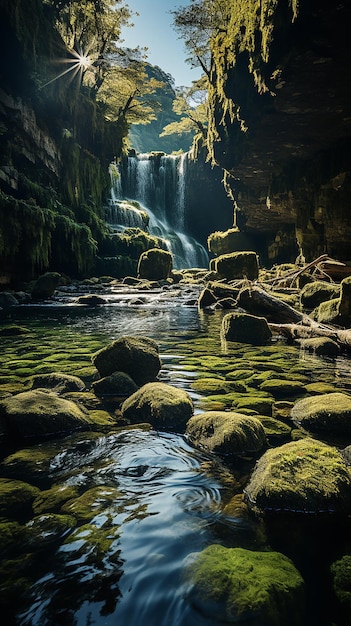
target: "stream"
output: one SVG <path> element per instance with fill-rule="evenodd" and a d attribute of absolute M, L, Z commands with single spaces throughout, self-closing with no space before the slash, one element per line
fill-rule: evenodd
<path fill-rule="evenodd" d="M 45 490 L 54 485 L 73 489 L 89 498 L 82 503 L 77 525 L 50 529 L 41 527 L 40 519 L 23 519 L 29 533 L 1 561 L 0 606 L 5 626 L 214 626 L 222 623 L 199 613 L 189 601 L 190 585 L 185 572 L 194 554 L 213 544 L 257 550 L 280 550 L 295 562 L 306 582 L 308 626 L 332 626 L 338 618 L 328 572 L 331 561 L 340 556 L 349 544 L 350 520 L 337 521 L 282 517 L 279 523 L 266 528 L 262 520 L 231 512 L 225 507 L 232 497 L 241 494 L 255 461 L 247 457 L 230 464 L 204 451 L 195 450 L 183 434 L 159 432 L 142 427 L 113 429 L 107 433 L 81 433 L 36 445 L 46 460 L 38 463 L 26 480 Z M 175 296 L 162 299 L 162 292 L 146 299 L 143 306 L 135 306 L 127 294 L 110 294 L 109 303 L 100 307 L 78 307 L 67 297 L 64 302 L 16 307 L 2 316 L 1 325 L 20 324 L 30 330 L 30 336 L 2 338 L 2 361 L 0 379 L 4 390 L 11 370 L 25 381 L 27 368 L 40 372 L 62 370 L 89 380 L 91 372 L 90 354 L 118 337 L 129 334 L 148 336 L 157 341 L 163 366 L 158 379 L 186 390 L 192 397 L 196 413 L 215 407 L 217 402 L 194 388 L 193 383 L 202 375 L 225 375 L 229 370 L 249 368 L 258 375 L 266 369 L 276 368 L 287 377 L 297 376 L 308 384 L 323 382 L 339 389 L 350 389 L 350 363 L 342 357 L 336 359 L 318 358 L 278 341 L 267 347 L 221 344 L 219 331 L 223 312 L 199 312 L 191 302 L 191 288 L 186 301 Z M 251 619 L 250 626 L 263 626 L 260 622 Z M 2 462 L 0 476 L 7 475 Z"/>

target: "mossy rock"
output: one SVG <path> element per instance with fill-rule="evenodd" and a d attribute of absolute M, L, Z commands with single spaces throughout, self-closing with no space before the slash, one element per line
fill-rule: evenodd
<path fill-rule="evenodd" d="M 146 384 L 124 401 L 121 408 L 122 416 L 132 423 L 148 422 L 156 429 L 168 429 L 172 430 L 183 429 L 186 423 L 192 415 L 194 410 L 193 403 L 190 397 L 184 390 L 159 382 L 155 382 Z"/>
<path fill-rule="evenodd" d="M 331 566 L 331 572 L 333 579 L 333 587 L 337 597 L 350 619 L 351 617 L 351 555 L 346 554 L 340 559 L 334 562 Z"/>
<path fill-rule="evenodd" d="M 116 426 L 116 418 L 107 411 L 102 409 L 93 409 L 89 411 L 89 415 L 92 423 L 91 427 L 94 431 L 107 432 L 112 428 Z"/>
<path fill-rule="evenodd" d="M 283 422 L 279 420 L 272 417 L 267 416 L 257 415 L 256 418 L 259 419 L 262 424 L 265 431 L 266 436 L 269 442 L 273 444 L 286 442 L 290 439 L 291 431 L 291 427 Z"/>
<path fill-rule="evenodd" d="M 24 527 L 16 521 L 0 521 L 0 555 L 2 556 L 9 552 L 14 547 L 20 543 L 22 543 L 24 532 Z"/>
<path fill-rule="evenodd" d="M 94 294 L 87 294 L 79 296 L 75 302 L 76 304 L 88 307 L 94 307 L 102 305 L 104 305 L 107 303 L 106 299 L 98 295 Z"/>
<path fill-rule="evenodd" d="M 85 389 L 85 384 L 82 379 L 76 376 L 58 372 L 54 372 L 46 374 L 38 374 L 33 376 L 32 383 L 32 389 L 42 388 L 55 390 L 56 393 L 61 393 L 75 391 L 81 391 Z"/>
<path fill-rule="evenodd" d="M 213 304 L 217 302 L 217 298 L 212 290 L 207 287 L 205 287 L 203 291 L 201 293 L 198 299 L 198 307 L 199 309 L 203 309 L 213 305 Z"/>
<path fill-rule="evenodd" d="M 209 411 L 205 413 L 194 415 L 188 422 L 186 428 L 186 432 L 195 446 L 205 447 L 215 453 L 228 456 L 234 456 L 239 454 L 256 453 L 263 449 L 267 443 L 264 429 L 260 421 L 253 417 L 234 412 L 218 411 Z"/>
<path fill-rule="evenodd" d="M 139 386 L 151 381 L 155 380 L 161 368 L 161 363 L 157 343 L 153 340 L 147 337 L 123 336 L 97 352 L 92 356 L 92 361 L 101 376 L 105 377 L 110 375 L 117 371 L 122 371 L 128 374 L 134 381 Z"/>
<path fill-rule="evenodd" d="M 220 277 L 230 280 L 244 278 L 255 281 L 258 277 L 258 265 L 257 254 L 253 251 L 243 251 L 239 252 L 235 252 L 221 255 L 218 258 L 214 260 L 214 268 Z"/>
<path fill-rule="evenodd" d="M 218 256 L 239 251 L 251 250 L 253 243 L 253 237 L 244 233 L 237 228 L 233 227 L 224 231 L 216 231 L 210 234 L 207 240 L 208 250 L 217 256 Z"/>
<path fill-rule="evenodd" d="M 349 512 L 351 507 L 351 478 L 349 470 L 341 454 L 336 448 L 308 437 L 297 441 L 293 441 L 276 448 L 266 451 L 258 461 L 245 490 L 246 501 L 254 510 L 263 511 L 289 511 L 297 513 L 314 513 Z"/>
<path fill-rule="evenodd" d="M 35 514 L 39 515 L 43 513 L 58 513 L 65 502 L 79 496 L 76 486 L 66 485 L 53 485 L 50 489 L 41 491 L 39 495 L 35 499 L 32 506 Z"/>
<path fill-rule="evenodd" d="M 47 272 L 46 273 L 38 277 L 32 289 L 32 295 L 33 299 L 41 300 L 43 299 L 50 298 L 54 293 L 60 282 L 61 276 L 58 272 Z"/>
<path fill-rule="evenodd" d="M 109 509 L 111 508 L 117 507 L 121 496 L 120 492 L 116 488 L 103 485 L 95 487 L 88 490 L 80 496 L 64 503 L 61 509 L 61 513 L 71 515 L 75 517 L 79 523 L 85 523 L 90 521 L 97 515 L 102 512 L 107 514 Z"/>
<path fill-rule="evenodd" d="M 137 273 L 139 278 L 151 280 L 158 280 L 167 279 L 171 274 L 173 266 L 173 257 L 170 252 L 157 248 L 151 248 L 141 254 L 138 262 Z"/>
<path fill-rule="evenodd" d="M 233 342 L 246 343 L 254 345 L 264 345 L 271 339 L 272 335 L 271 331 L 265 318 L 259 317 L 244 313 L 236 312 L 232 312 L 225 315 L 222 321 L 221 334 L 224 340 Z"/>
<path fill-rule="evenodd" d="M 32 514 L 32 505 L 40 490 L 32 485 L 22 481 L 3 478 L 0 478 L 0 518 L 17 519 L 19 520 Z"/>
<path fill-rule="evenodd" d="M 57 449 L 45 444 L 42 447 L 40 444 L 35 446 L 21 449 L 5 457 L 2 463 L 1 468 L 2 473 L 7 477 L 18 478 L 22 480 L 30 480 L 31 484 L 41 487 L 48 484 L 50 480 L 48 476 L 50 469 L 50 464 L 57 451 Z"/>
<path fill-rule="evenodd" d="M 227 548 L 216 544 L 209 546 L 196 556 L 187 569 L 187 577 L 191 585 L 189 599 L 192 605 L 203 615 L 214 623 L 244 623 L 252 621 L 263 626 L 299 626 L 304 623 L 304 583 L 303 578 L 290 559 L 278 552 L 258 552 L 240 548 Z"/>
<path fill-rule="evenodd" d="M 304 349 L 314 353 L 319 356 L 329 356 L 333 357 L 339 355 L 341 351 L 340 347 L 338 343 L 329 338 L 323 337 L 313 337 L 315 338 L 310 338 L 303 341 L 302 346 Z"/>
<path fill-rule="evenodd" d="M 306 392 L 309 394 L 321 394 L 332 393 L 336 391 L 335 387 L 336 386 L 329 383 L 321 382 L 314 382 L 305 385 Z"/>
<path fill-rule="evenodd" d="M 10 325 L 0 328 L 0 337 L 7 337 L 23 335 L 30 334 L 31 332 L 30 330 L 24 327 L 16 325 Z"/>
<path fill-rule="evenodd" d="M 205 394 L 225 394 L 235 389 L 235 383 L 231 383 L 217 378 L 210 378 L 202 377 L 195 381 L 191 384 L 191 388 L 196 391 Z"/>
<path fill-rule="evenodd" d="M 332 434 L 351 435 L 351 396 L 336 391 L 335 393 L 323 394 L 302 399 L 297 402 L 292 409 L 291 413 L 291 417 L 296 424 L 311 432 L 317 432 L 322 431 Z"/>
<path fill-rule="evenodd" d="M 0 412 L 5 421 L 6 436 L 14 443 L 25 438 L 39 439 L 47 436 L 60 435 L 77 430 L 91 428 L 91 420 L 88 414 L 83 412 L 74 402 L 61 398 L 51 391 L 39 389 L 21 393 L 1 401 L 0 406 Z"/>
<path fill-rule="evenodd" d="M 110 375 L 92 383 L 92 389 L 97 396 L 102 397 L 107 395 L 110 396 L 127 397 L 138 390 L 138 385 L 134 381 L 126 372 L 115 372 Z"/>
<path fill-rule="evenodd" d="M 232 407 L 240 412 L 244 409 L 249 409 L 261 414 L 269 416 L 272 416 L 272 409 L 274 402 L 273 396 L 269 395 L 262 391 L 254 394 L 242 395 L 238 396 L 234 401 L 233 399 Z"/>
<path fill-rule="evenodd" d="M 322 302 L 337 298 L 340 294 L 340 286 L 338 285 L 328 283 L 324 281 L 315 281 L 311 283 L 307 283 L 301 290 L 300 295 L 300 301 L 302 306 L 308 309 L 313 309 L 320 305 Z"/>
<path fill-rule="evenodd" d="M 259 387 L 262 390 L 272 394 L 274 398 L 286 396 L 292 396 L 301 395 L 305 393 L 305 387 L 302 382 L 297 381 L 293 380 L 275 379 L 277 378 L 267 380 L 261 383 Z"/>
<path fill-rule="evenodd" d="M 231 381 L 248 381 L 254 374 L 255 373 L 253 369 L 240 369 L 240 368 L 226 373 L 226 378 Z"/>
<path fill-rule="evenodd" d="M 74 517 L 69 515 L 63 515 L 52 513 L 47 513 L 36 516 L 26 524 L 26 544 L 29 549 L 40 550 L 44 550 L 56 543 L 60 542 L 76 525 L 77 523 Z"/>

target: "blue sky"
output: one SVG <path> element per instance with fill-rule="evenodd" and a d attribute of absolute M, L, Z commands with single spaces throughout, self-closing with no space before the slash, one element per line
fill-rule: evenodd
<path fill-rule="evenodd" d="M 177 34 L 172 27 L 172 16 L 169 11 L 188 4 L 188 0 L 126 0 L 132 11 L 138 12 L 141 16 L 133 16 L 132 22 L 136 25 L 132 28 L 124 28 L 121 34 L 127 47 L 148 46 L 148 62 L 159 67 L 166 72 L 171 74 L 175 80 L 176 86 L 189 85 L 201 75 L 199 69 L 191 69 L 190 65 L 184 62 L 187 55 L 183 41 L 179 39 Z"/>

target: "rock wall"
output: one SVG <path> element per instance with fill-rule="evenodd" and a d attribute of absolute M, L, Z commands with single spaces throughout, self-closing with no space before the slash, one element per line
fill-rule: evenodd
<path fill-rule="evenodd" d="M 226 68 L 223 86 L 223 97 L 218 97 L 213 106 L 217 137 L 212 144 L 214 159 L 231 174 L 229 181 L 238 201 L 243 228 L 249 232 L 271 233 L 267 253 L 272 263 L 280 252 L 289 257 L 301 249 L 307 261 L 324 252 L 343 261 L 351 261 L 350 237 L 351 233 L 351 102 L 348 76 L 351 62 L 351 49 L 349 45 L 349 29 L 351 22 L 351 6 L 349 2 L 318 0 L 300 0 L 296 20 L 287 2 L 277 0 L 273 21 L 273 37 L 268 61 L 261 64 L 260 72 L 266 88 L 261 91 L 247 62 L 247 50 L 238 54 L 235 66 Z M 228 102 L 235 103 L 240 119 L 233 119 L 224 111 Z M 212 71 L 224 71 L 217 65 Z M 239 128 L 240 124 L 246 128 L 245 133 Z"/>

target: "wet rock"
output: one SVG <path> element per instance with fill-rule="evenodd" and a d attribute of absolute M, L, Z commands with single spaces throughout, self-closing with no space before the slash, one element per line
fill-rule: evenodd
<path fill-rule="evenodd" d="M 44 388 L 53 390 L 57 393 L 61 393 L 78 391 L 83 391 L 85 388 L 85 383 L 79 377 L 59 372 L 53 372 L 48 374 L 42 374 L 34 375 L 32 381 L 32 389 Z"/>
<path fill-rule="evenodd" d="M 194 561 L 188 567 L 187 576 L 191 584 L 189 595 L 190 603 L 209 620 L 222 623 L 244 623 L 252 621 L 263 626 L 299 626 L 304 623 L 304 581 L 292 562 L 283 554 L 276 552 L 259 552 L 242 548 L 227 548 L 216 544 L 209 546 L 194 557 Z"/>
<path fill-rule="evenodd" d="M 74 517 L 67 515 L 62 515 L 50 513 L 36 516 L 26 524 L 26 543 L 30 549 L 43 550 L 55 543 L 62 540 L 76 525 L 76 521 Z"/>
<path fill-rule="evenodd" d="M 54 293 L 60 282 L 61 276 L 58 272 L 46 272 L 37 279 L 32 289 L 32 298 L 40 300 L 50 298 Z"/>
<path fill-rule="evenodd" d="M 257 415 L 256 418 L 262 423 L 268 442 L 275 446 L 278 443 L 283 443 L 287 442 L 290 438 L 291 434 L 291 427 L 280 420 L 272 417 L 266 416 Z"/>
<path fill-rule="evenodd" d="M 164 383 L 152 382 L 145 385 L 124 401 L 121 408 L 122 416 L 127 419 L 132 423 L 149 422 L 155 428 L 160 430 L 165 429 L 174 430 L 183 429 L 186 423 L 193 414 L 193 404 L 191 398 L 184 390 L 173 387 Z"/>
<path fill-rule="evenodd" d="M 39 389 L 17 394 L 1 401 L 0 406 L 0 413 L 4 419 L 6 436 L 10 438 L 12 443 L 28 438 L 38 439 L 50 435 L 59 435 L 80 429 L 90 429 L 92 420 L 74 402 L 58 397 L 53 391 Z"/>
<path fill-rule="evenodd" d="M 311 432 L 316 432 L 320 431 L 339 434 L 351 435 L 351 397 L 345 393 L 336 392 L 334 393 L 323 394 L 305 398 L 298 401 L 291 410 L 291 417 L 296 424 Z"/>
<path fill-rule="evenodd" d="M 235 252 L 219 256 L 218 258 L 214 260 L 215 270 L 221 277 L 228 280 L 232 280 L 238 278 L 246 278 L 249 280 L 257 280 L 258 276 L 258 262 L 256 253 L 252 251 L 246 251 L 244 252 Z"/>
<path fill-rule="evenodd" d="M 198 305 L 199 309 L 207 308 L 208 307 L 214 304 L 217 300 L 217 299 L 212 290 L 207 287 L 205 287 L 198 299 Z"/>
<path fill-rule="evenodd" d="M 193 416 L 186 425 L 186 433 L 191 439 L 195 446 L 205 447 L 215 453 L 230 456 L 246 453 L 255 453 L 261 450 L 267 443 L 264 429 L 260 421 L 254 417 L 235 412 L 219 411 L 210 411 Z"/>
<path fill-rule="evenodd" d="M 28 484 L 26 482 L 4 478 L 0 478 L 0 518 L 16 519 L 20 520 L 24 517 L 32 514 L 32 504 L 40 492 L 38 488 Z"/>
<path fill-rule="evenodd" d="M 308 309 L 313 309 L 317 307 L 322 302 L 330 300 L 335 298 L 340 295 L 340 286 L 338 285 L 328 283 L 324 281 L 314 281 L 314 282 L 306 284 L 302 289 L 300 293 L 300 301 L 302 306 Z"/>
<path fill-rule="evenodd" d="M 6 309 L 11 307 L 13 306 L 17 306 L 19 303 L 18 299 L 11 293 L 9 292 L 4 292 L 0 293 L 0 306 L 2 309 Z"/>
<path fill-rule="evenodd" d="M 335 593 L 345 612 L 345 616 L 351 616 L 351 555 L 347 554 L 340 559 L 334 562 L 331 566 L 331 572 L 333 579 L 333 585 Z"/>
<path fill-rule="evenodd" d="M 338 356 L 341 351 L 340 347 L 336 342 L 329 338 L 323 337 L 315 337 L 309 339 L 303 340 L 302 344 L 303 348 L 309 351 L 314 353 L 319 356 Z"/>
<path fill-rule="evenodd" d="M 318 322 L 343 325 L 349 325 L 351 321 L 351 276 L 349 276 L 341 281 L 341 285 L 340 298 L 332 299 L 326 302 L 322 302 L 317 308 L 312 311 L 311 316 L 314 319 Z"/>
<path fill-rule="evenodd" d="M 130 376 L 124 372 L 115 372 L 110 375 L 92 383 L 92 388 L 95 394 L 98 396 L 112 395 L 120 397 L 127 397 L 137 391 L 138 387 Z"/>
<path fill-rule="evenodd" d="M 232 312 L 225 315 L 222 321 L 221 332 L 224 339 L 228 341 L 253 344 L 254 345 L 264 345 L 271 339 L 272 335 L 266 319 L 262 317 L 259 317 L 244 313 L 236 312 Z"/>
<path fill-rule="evenodd" d="M 101 376 L 105 377 L 110 375 L 117 371 L 122 371 L 129 375 L 134 381 L 139 386 L 151 381 L 155 380 L 161 368 L 161 363 L 158 351 L 158 346 L 156 342 L 150 338 L 144 337 L 123 336 L 97 352 L 92 356 L 92 361 Z"/>
<path fill-rule="evenodd" d="M 231 228 L 225 231 L 217 231 L 210 234 L 207 241 L 209 251 L 218 256 L 239 251 L 251 250 L 253 243 L 253 238 L 239 230 L 238 228 Z"/>
<path fill-rule="evenodd" d="M 121 495 L 117 488 L 104 485 L 100 485 L 87 490 L 79 497 L 68 501 L 61 507 L 61 512 L 65 514 L 71 515 L 76 518 L 79 523 L 85 523 L 91 521 L 95 516 L 104 511 L 107 516 L 109 507 L 117 506 L 117 505 Z"/>
<path fill-rule="evenodd" d="M 39 515 L 43 513 L 58 513 L 62 507 L 64 503 L 75 498 L 79 495 L 76 487 L 74 486 L 62 484 L 64 485 L 54 485 L 49 489 L 41 491 L 39 495 L 35 499 L 33 503 L 33 510 L 36 515 Z"/>
<path fill-rule="evenodd" d="M 89 306 L 97 306 L 101 305 L 106 304 L 106 300 L 102 297 L 94 294 L 87 294 L 85 295 L 79 296 L 75 302 L 80 305 Z"/>
<path fill-rule="evenodd" d="M 173 258 L 171 252 L 156 248 L 148 249 L 140 255 L 137 269 L 137 273 L 139 278 L 155 280 L 159 280 L 168 278 L 172 272 L 173 262 Z"/>
<path fill-rule="evenodd" d="M 303 383 L 299 381 L 280 379 L 273 378 L 263 381 L 259 386 L 260 389 L 269 393 L 273 395 L 274 398 L 277 398 L 287 396 L 293 396 L 300 395 L 305 393 L 305 387 Z"/>
<path fill-rule="evenodd" d="M 277 448 L 267 450 L 258 461 L 248 484 L 245 489 L 245 499 L 254 510 L 263 511 L 289 511 L 299 513 L 338 512 L 348 512 L 351 507 L 351 477 L 346 464 L 341 454 L 336 448 L 310 438 L 305 438 L 298 441 L 289 442 Z"/>

